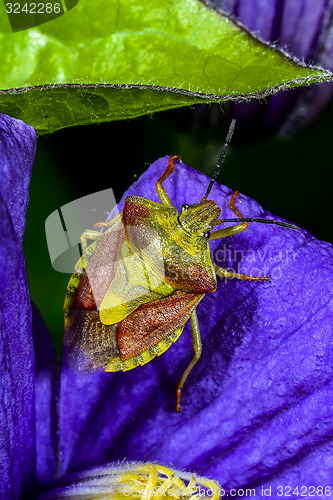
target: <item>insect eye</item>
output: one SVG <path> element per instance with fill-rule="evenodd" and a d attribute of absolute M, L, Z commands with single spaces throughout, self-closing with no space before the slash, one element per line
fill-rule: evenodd
<path fill-rule="evenodd" d="M 211 232 L 207 231 L 203 233 L 202 232 L 202 236 L 206 238 L 207 239 L 209 239 L 210 235 L 210 233 Z"/>
<path fill-rule="evenodd" d="M 190 206 L 191 205 L 186 204 L 182 204 L 184 205 L 181 205 L 181 210 L 184 211 L 188 210 Z"/>

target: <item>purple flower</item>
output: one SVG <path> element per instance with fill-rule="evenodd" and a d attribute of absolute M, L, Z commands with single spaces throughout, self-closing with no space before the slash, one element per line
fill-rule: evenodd
<path fill-rule="evenodd" d="M 84 375 L 72 371 L 63 360 L 59 395 L 55 358 L 48 333 L 35 310 L 33 314 L 33 329 L 21 247 L 30 171 L 35 149 L 35 135 L 32 129 L 20 121 L 0 116 L 0 135 L 2 235 L 1 244 L 2 301 L 1 305 L 0 496 L 4 498 L 34 497 L 33 492 L 52 488 L 57 477 L 109 461 L 132 460 L 148 462 L 155 461 L 177 469 L 185 469 L 217 479 L 223 488 L 255 488 L 258 496 L 262 487 L 272 488 L 271 498 L 278 498 L 278 486 L 329 486 L 332 473 L 333 408 L 330 399 L 332 388 L 332 245 L 316 240 L 304 230 L 297 231 L 252 223 L 245 233 L 212 243 L 212 255 L 218 265 L 254 275 L 272 275 L 271 284 L 218 279 L 218 291 L 206 296 L 197 309 L 203 344 L 202 357 L 191 373 L 183 391 L 182 414 L 175 414 L 175 384 L 193 355 L 188 325 L 180 338 L 165 354 L 144 366 L 125 373 Z M 165 181 L 165 188 L 175 205 L 197 202 L 203 195 L 208 185 L 207 177 L 183 165 L 177 165 L 174 174 Z M 156 161 L 126 194 L 136 194 L 157 201 L 154 185 L 168 163 L 166 157 Z M 271 217 L 254 201 L 241 194 L 236 203 L 244 216 Z M 228 188 L 215 184 L 210 195 L 222 209 L 224 217 L 233 217 L 226 205 L 232 194 Z"/>
<path fill-rule="evenodd" d="M 208 4 L 231 15 L 239 21 L 259 38 L 271 43 L 290 54 L 307 63 L 333 70 L 333 47 L 332 26 L 333 2 L 329 0 L 319 0 L 315 2 L 308 0 L 297 2 L 290 0 L 278 0 L 273 2 L 264 0 L 207 0 Z M 243 136 L 241 140 L 250 141 L 254 138 L 273 134 L 284 135 L 308 125 L 323 111 L 331 99 L 333 89 L 332 85 L 327 83 L 284 92 L 268 97 L 264 103 L 253 101 L 248 103 L 232 104 L 230 108 L 230 115 L 237 118 L 237 128 L 243 127 Z"/>
<path fill-rule="evenodd" d="M 154 460 L 195 471 L 217 479 L 224 488 L 281 484 L 328 484 L 331 475 L 330 452 L 333 427 L 333 409 L 329 402 L 332 379 L 332 289 L 331 285 L 333 249 L 330 244 L 318 241 L 304 230 L 296 231 L 254 223 L 243 234 L 213 243 L 212 250 L 215 262 L 222 266 L 256 275 L 272 275 L 272 283 L 241 282 L 236 280 L 219 281 L 217 291 L 206 296 L 197 309 L 203 344 L 203 355 L 190 375 L 183 392 L 183 411 L 181 415 L 175 413 L 175 385 L 193 355 L 188 324 L 178 341 L 165 354 L 142 367 L 123 373 L 82 376 L 63 366 L 61 377 L 60 405 L 61 473 L 89 466 L 107 459 Z M 178 209 L 182 203 L 194 203 L 202 197 L 208 185 L 208 178 L 184 165 L 179 165 L 165 183 L 165 188 Z M 168 156 L 155 162 L 126 195 L 140 195 L 158 202 L 154 183 L 165 169 Z M 226 205 L 232 194 L 228 188 L 215 184 L 210 196 L 222 209 L 223 217 L 233 217 Z M 256 202 L 240 195 L 237 204 L 244 216 L 271 217 Z"/>

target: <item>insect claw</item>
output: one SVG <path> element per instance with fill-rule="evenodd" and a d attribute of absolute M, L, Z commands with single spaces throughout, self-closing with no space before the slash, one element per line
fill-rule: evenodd
<path fill-rule="evenodd" d="M 256 280 L 260 281 L 263 281 L 270 282 L 271 275 L 269 275 L 267 276 L 260 277 Z"/>
<path fill-rule="evenodd" d="M 270 274 L 269 276 L 259 277 L 256 281 L 271 282 L 270 280 L 271 276 Z"/>

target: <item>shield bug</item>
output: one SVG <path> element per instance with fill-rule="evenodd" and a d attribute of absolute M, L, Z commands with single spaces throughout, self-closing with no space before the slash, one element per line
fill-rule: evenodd
<path fill-rule="evenodd" d="M 105 231 L 86 230 L 81 237 L 83 253 L 69 282 L 64 308 L 66 333 L 65 341 L 70 359 L 79 370 L 101 369 L 107 372 L 130 370 L 146 363 L 165 352 L 180 336 L 186 323 L 190 322 L 194 356 L 178 382 L 176 391 L 176 411 L 180 411 L 181 391 L 190 372 L 200 357 L 202 348 L 196 309 L 205 294 L 215 292 L 217 285 L 217 277 L 264 282 L 270 280 L 268 276 L 260 277 L 231 272 L 216 265 L 211 260 L 209 242 L 245 231 L 249 222 L 274 224 L 293 229 L 299 228 L 276 220 L 244 218 L 236 206 L 237 190 L 227 205 L 237 217 L 232 219 L 220 218 L 221 210 L 214 201 L 207 199 L 222 165 L 235 125 L 234 119 L 231 124 L 216 168 L 204 195 L 199 201 L 191 205 L 183 204 L 179 215 L 163 186 L 164 182 L 180 164 L 180 156 L 170 156 L 165 173 L 156 181 L 156 189 L 160 204 L 138 196 L 127 196 L 123 211 L 109 222 L 96 224 L 96 228 L 101 228 Z M 213 230 L 224 222 L 236 222 L 231 226 Z M 86 240 L 93 240 L 89 247 Z"/>

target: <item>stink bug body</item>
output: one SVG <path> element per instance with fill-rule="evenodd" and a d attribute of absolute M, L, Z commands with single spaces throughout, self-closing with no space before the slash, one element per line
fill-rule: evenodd
<path fill-rule="evenodd" d="M 244 218 L 236 206 L 237 191 L 227 205 L 237 217 L 233 219 L 220 219 L 221 210 L 214 201 L 207 199 L 224 158 L 235 124 L 233 120 L 215 171 L 205 194 L 200 201 L 191 205 L 182 205 L 180 215 L 173 205 L 162 184 L 180 164 L 179 156 L 170 157 L 165 171 L 155 184 L 160 204 L 138 196 L 127 196 L 123 211 L 109 222 L 95 225 L 105 229 L 104 233 L 94 230 L 88 230 L 80 237 L 84 252 L 69 282 L 65 303 L 65 340 L 70 358 L 80 370 L 102 369 L 107 372 L 128 370 L 144 364 L 166 351 L 180 336 L 187 321 L 190 320 L 194 357 L 185 370 L 177 385 L 177 402 L 176 411 L 180 411 L 181 390 L 191 370 L 201 355 L 201 340 L 196 308 L 205 295 L 215 291 L 217 286 L 217 276 L 252 281 L 269 281 L 269 277 L 257 277 L 228 271 L 214 264 L 211 260 L 209 242 L 245 231 L 249 222 L 263 222 L 296 229 L 296 226 L 273 220 Z M 231 220 L 238 224 L 211 232 L 218 225 Z M 93 240 L 93 244 L 87 245 L 87 239 Z"/>

